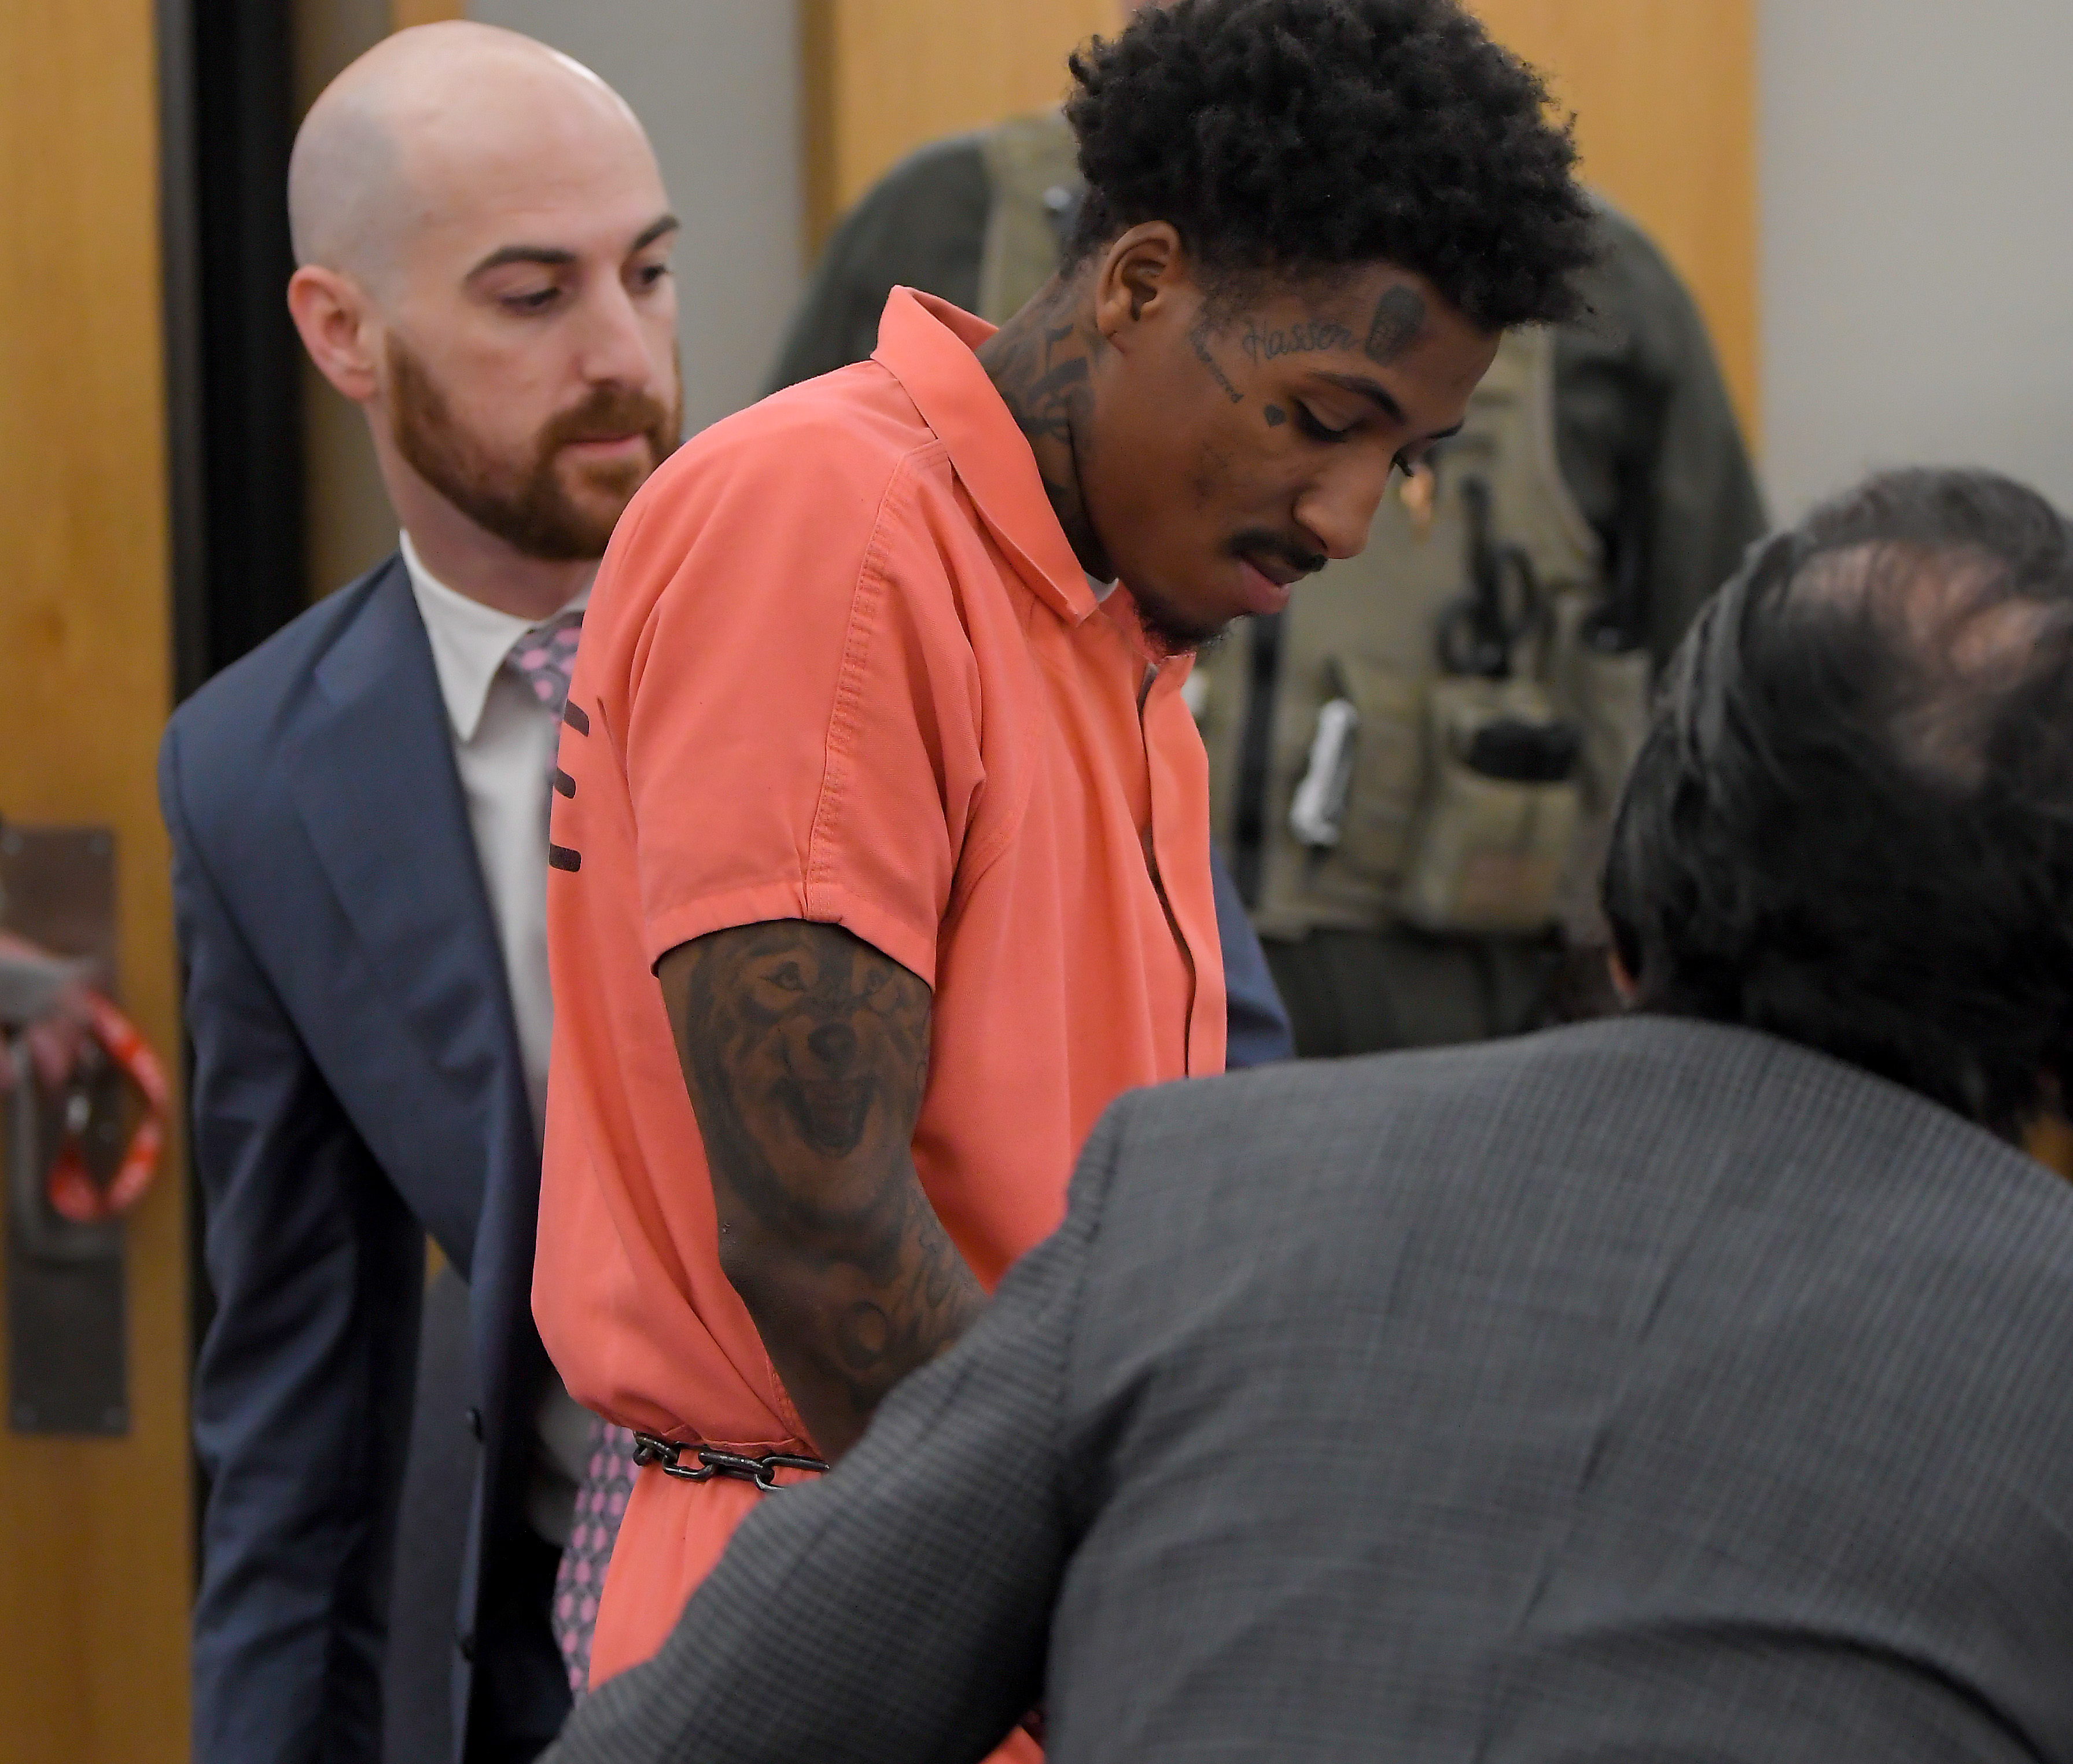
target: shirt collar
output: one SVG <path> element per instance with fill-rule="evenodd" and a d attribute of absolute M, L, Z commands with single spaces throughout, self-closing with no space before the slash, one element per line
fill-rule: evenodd
<path fill-rule="evenodd" d="M 443 703 L 456 741 L 464 745 L 472 740 L 479 726 L 490 688 L 514 644 L 538 625 L 468 598 L 437 579 L 422 564 L 406 531 L 401 534 L 400 548 L 420 616 L 427 633 Z M 586 606 L 589 592 L 587 587 L 568 603 L 563 612 Z"/>
<path fill-rule="evenodd" d="M 1033 592 L 1075 625 L 1094 612 L 1098 604 L 1044 488 L 1034 455 L 1008 406 L 973 352 L 996 328 L 934 295 L 895 286 L 883 312 L 875 359 L 895 375 L 929 427 L 945 444 L 953 467 L 990 531 Z"/>

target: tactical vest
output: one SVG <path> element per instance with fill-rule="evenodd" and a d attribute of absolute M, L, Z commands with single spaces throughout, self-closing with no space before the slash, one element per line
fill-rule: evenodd
<path fill-rule="evenodd" d="M 997 325 L 1020 309 L 1057 270 L 1065 229 L 1082 193 L 1074 138 L 1061 110 L 1008 119 L 985 133 L 981 142 L 991 198 L 982 250 L 979 294 L 980 316 Z"/>
<path fill-rule="evenodd" d="M 1561 926 L 1573 939 L 1597 942 L 1595 882 L 1609 813 L 1646 727 L 1650 662 L 1635 634 L 1609 622 L 1599 541 L 1563 482 L 1554 443 L 1554 336 L 1539 329 L 1509 332 L 1469 406 L 1463 428 L 1414 479 L 1396 480 L 1378 513 L 1366 550 L 1302 582 L 1278 619 L 1248 620 L 1198 663 L 1188 685 L 1210 761 L 1212 826 L 1227 849 L 1263 936 L 1296 938 L 1317 927 L 1374 930 L 1405 922 L 1435 933 L 1531 934 Z M 1018 310 L 1056 270 L 1061 237 L 1081 196 L 1073 137 L 1059 112 L 1011 120 L 987 133 L 983 146 L 992 193 L 980 276 L 982 315 L 997 324 Z"/>

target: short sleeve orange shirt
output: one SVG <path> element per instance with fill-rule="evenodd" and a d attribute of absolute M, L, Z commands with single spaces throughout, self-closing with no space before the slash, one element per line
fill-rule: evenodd
<path fill-rule="evenodd" d="M 777 394 L 693 439 L 644 486 L 618 528 L 590 601 L 562 743 L 548 909 L 556 1010 L 534 1303 L 544 1342 L 574 1395 L 619 1423 L 669 1437 L 762 1451 L 810 1449 L 746 1309 L 721 1271 L 710 1179 L 652 966 L 673 947 L 720 929 L 787 917 L 844 925 L 933 987 L 931 1065 L 913 1148 L 921 1183 L 952 1239 L 987 1286 L 1058 1223 L 1076 1152 L 1102 1108 L 1126 1088 L 1222 1069 L 1226 1001 L 1210 878 L 1205 756 L 1179 690 L 1187 661 L 1153 661 L 1124 590 L 1098 601 L 1050 508 L 1028 445 L 972 352 L 991 328 L 942 302 L 901 289 L 888 302 L 873 360 Z M 672 1482 L 643 1471 L 620 1533 L 594 1645 L 593 1681 L 651 1653 L 756 1495 L 746 1483 Z"/>

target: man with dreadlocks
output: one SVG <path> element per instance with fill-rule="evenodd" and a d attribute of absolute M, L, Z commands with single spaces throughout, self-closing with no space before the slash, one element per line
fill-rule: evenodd
<path fill-rule="evenodd" d="M 1596 229 L 1541 84 L 1451 0 L 1188 0 L 1076 56 L 1069 109 L 1089 184 L 1062 271 L 998 332 L 936 298 L 895 291 L 873 359 L 768 398 L 684 447 L 628 509 L 593 592 L 563 740 L 549 913 L 557 1011 L 534 1305 L 545 1342 L 575 1395 L 641 1437 L 641 1461 L 597 1617 L 592 1683 L 653 1653 L 742 1516 L 849 1449 L 888 1389 L 962 1334 L 1008 1265 L 1058 1224 L 1071 1160 L 1101 1110 L 1127 1088 L 1222 1069 L 1226 1012 L 1210 872 L 1206 760 L 1181 691 L 1193 652 L 1240 616 L 1276 613 L 1325 561 L 1358 552 L 1390 478 L 1457 426 L 1506 328 L 1564 317 Z"/>

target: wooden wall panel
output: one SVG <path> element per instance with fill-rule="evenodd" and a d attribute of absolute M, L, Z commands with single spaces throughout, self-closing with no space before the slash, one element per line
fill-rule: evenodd
<path fill-rule="evenodd" d="M 460 19 L 466 15 L 465 0 L 390 0 L 389 12 L 392 29 L 399 30 L 424 23 Z"/>
<path fill-rule="evenodd" d="M 1586 175 L 1651 232 L 1691 285 L 1710 324 L 1747 434 L 1757 434 L 1758 347 L 1754 0 L 1469 0 L 1497 36 L 1549 74 L 1558 103 L 1575 112 Z M 1075 42 L 1119 23 L 1116 0 L 804 0 L 810 244 L 818 245 L 831 220 L 901 155 L 930 139 L 1056 101 L 1065 86 L 1063 58 Z"/>
<path fill-rule="evenodd" d="M 1065 57 L 1086 35 L 1115 30 L 1121 12 L 1115 0 L 805 0 L 802 33 L 807 62 L 808 225 L 810 241 L 817 245 L 830 223 L 900 156 L 928 141 L 1057 102 L 1069 84 Z"/>
<path fill-rule="evenodd" d="M 122 980 L 139 1024 L 177 1071 L 179 1048 L 167 850 L 155 802 L 155 752 L 171 694 L 157 205 L 154 10 L 150 0 L 11 0 L 0 12 L 0 811 L 22 821 L 110 823 L 118 834 Z M 55 1440 L 0 1433 L 0 1753 L 13 1764 L 167 1764 L 187 1758 L 186 1635 L 190 1593 L 183 1219 L 175 1147 L 158 1186 L 132 1217 L 129 1323 L 134 1433 L 121 1441 Z"/>
<path fill-rule="evenodd" d="M 1558 104 L 1574 113 L 1585 177 L 1650 233 L 1691 286 L 1708 324 L 1746 436 L 1759 435 L 1755 23 L 1754 0 L 1469 0 L 1494 35 L 1548 75 Z"/>

